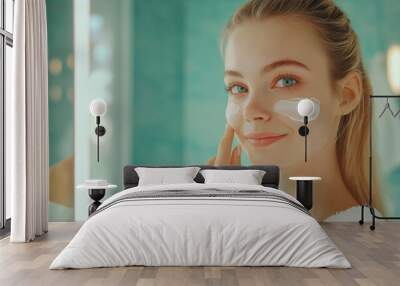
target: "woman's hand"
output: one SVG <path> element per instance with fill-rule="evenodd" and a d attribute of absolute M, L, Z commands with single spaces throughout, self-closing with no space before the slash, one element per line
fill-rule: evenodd
<path fill-rule="evenodd" d="M 226 125 L 225 133 L 224 134 L 220 141 L 218 148 L 217 156 L 213 157 L 208 160 L 208 164 L 213 166 L 232 165 L 241 165 L 241 149 L 240 145 L 239 145 L 232 149 L 232 145 L 234 137 L 234 129 L 230 125 Z"/>

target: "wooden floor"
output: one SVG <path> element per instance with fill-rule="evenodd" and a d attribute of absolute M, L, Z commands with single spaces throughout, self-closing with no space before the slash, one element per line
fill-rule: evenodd
<path fill-rule="evenodd" d="M 49 233 L 41 239 L 29 244 L 10 244 L 7 238 L 0 241 L 0 286 L 35 285 L 66 285 L 70 286 L 79 285 L 138 285 L 142 286 L 163 285 L 171 286 L 188 285 L 225 285 L 229 286 L 240 285 L 332 285 L 381 285 L 385 286 L 400 285 L 400 224 L 379 222 L 375 232 L 370 231 L 367 225 L 361 226 L 355 223 L 330 223 L 322 224 L 325 230 L 352 263 L 353 268 L 348 270 L 332 269 L 311 269 L 280 267 L 133 267 L 78 270 L 48 270 L 49 265 L 54 258 L 59 253 L 80 227 L 79 223 L 51 223 Z"/>

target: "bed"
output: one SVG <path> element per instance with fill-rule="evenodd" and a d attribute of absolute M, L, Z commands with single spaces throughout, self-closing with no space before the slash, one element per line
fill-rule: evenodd
<path fill-rule="evenodd" d="M 265 174 L 260 185 L 228 184 L 205 184 L 200 172 L 195 178 L 195 183 L 145 186 L 138 186 L 139 178 L 135 170 L 136 166 L 125 166 L 124 171 L 124 190 L 105 200 L 99 208 L 83 225 L 75 236 L 50 265 L 50 269 L 112 267 L 138 265 L 151 266 L 276 266 L 309 267 L 350 268 L 350 264 L 343 254 L 330 239 L 318 223 L 297 200 L 279 189 L 279 168 L 275 166 L 227 167 L 217 167 L 221 169 L 247 170 L 251 169 L 264 170 Z M 212 166 L 198 166 L 203 170 L 217 168 Z"/>

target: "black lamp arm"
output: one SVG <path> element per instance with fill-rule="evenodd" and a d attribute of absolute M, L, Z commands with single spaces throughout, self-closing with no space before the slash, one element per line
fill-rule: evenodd
<path fill-rule="evenodd" d="M 304 116 L 304 125 L 307 126 L 308 124 L 308 116 Z"/>
<path fill-rule="evenodd" d="M 307 126 L 309 121 L 308 118 L 308 116 L 304 116 L 304 125 L 300 127 L 298 131 L 299 135 L 305 137 L 305 162 L 307 162 L 307 135 L 309 134 L 309 130 Z"/>
<path fill-rule="evenodd" d="M 100 124 L 100 116 L 96 116 L 96 124 L 97 126 L 95 130 L 95 134 L 97 135 L 97 160 L 99 163 L 99 137 L 104 135 L 106 131 L 106 129 L 102 126 Z"/>

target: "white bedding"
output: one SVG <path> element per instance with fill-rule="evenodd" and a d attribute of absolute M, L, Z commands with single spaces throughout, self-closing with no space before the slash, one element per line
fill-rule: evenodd
<path fill-rule="evenodd" d="M 124 201 L 110 206 L 87 220 L 72 240 L 50 265 L 50 269 L 103 267 L 135 265 L 156 266 L 192 266 L 196 265 L 233 266 L 280 266 L 350 268 L 350 263 L 311 216 L 289 205 L 255 198 L 230 198 L 156 198 L 145 200 Z M 100 208 L 121 197 L 132 192 L 162 190 L 202 190 L 206 187 L 227 190 L 261 190 L 274 194 L 282 195 L 294 201 L 296 200 L 282 191 L 266 187 L 250 185 L 214 184 L 193 184 L 135 187 L 116 194 L 105 201 Z"/>

